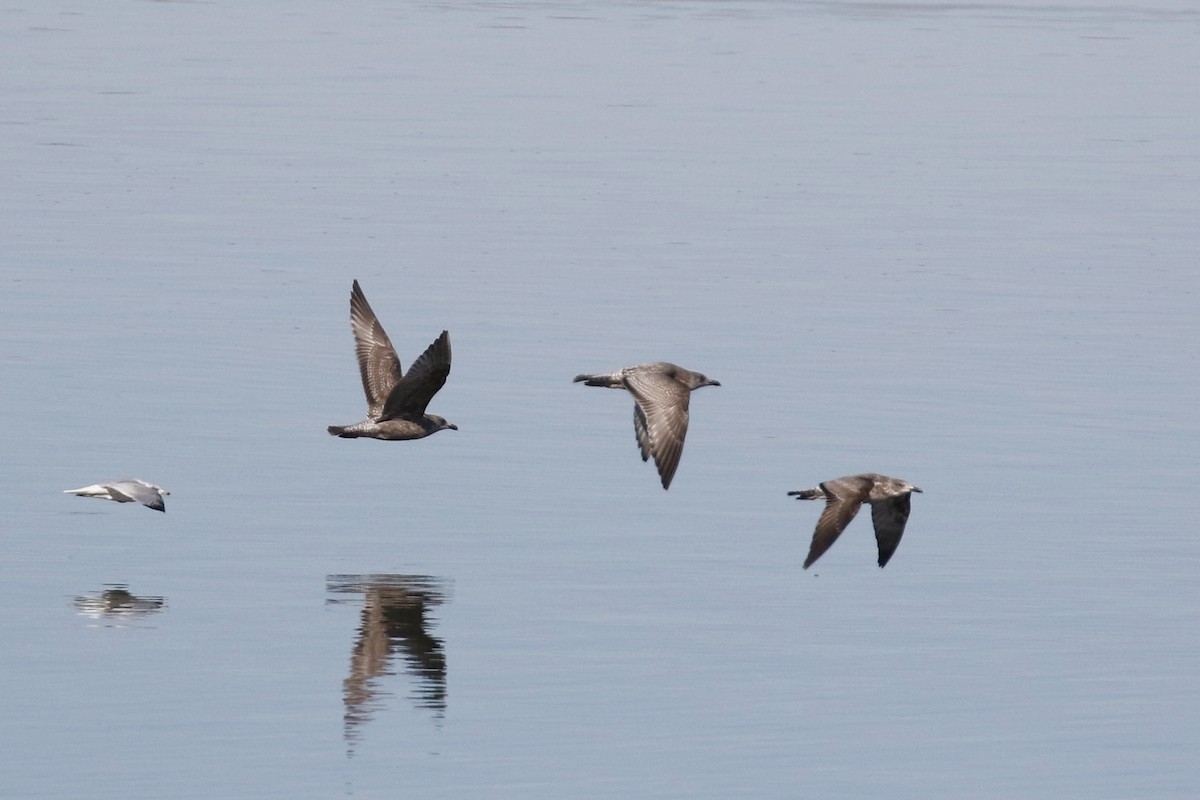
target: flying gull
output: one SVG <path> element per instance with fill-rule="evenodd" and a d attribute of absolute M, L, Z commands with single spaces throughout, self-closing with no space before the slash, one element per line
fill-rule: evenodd
<path fill-rule="evenodd" d="M 76 489 L 67 490 L 63 492 L 85 497 L 93 497 L 110 500 L 121 503 L 138 502 L 152 509 L 165 513 L 164 495 L 170 495 L 169 491 L 158 486 L 135 478 L 124 478 L 119 480 L 91 485 Z"/>
<path fill-rule="evenodd" d="M 634 418 L 635 432 L 644 462 L 653 456 L 664 490 L 668 489 L 677 468 L 683 447 L 689 420 L 689 401 L 691 391 L 704 386 L 720 386 L 719 382 L 710 379 L 700 373 L 690 371 L 669 362 L 658 362 L 628 367 L 608 374 L 578 375 L 573 380 L 591 386 L 627 389 L 635 398 Z"/>
<path fill-rule="evenodd" d="M 457 426 L 438 416 L 425 413 L 428 403 L 445 383 L 451 364 L 451 350 L 448 333 L 445 329 L 404 374 L 392 344 L 355 279 L 351 294 L 351 323 L 356 345 L 356 353 L 368 406 L 367 418 L 353 425 L 328 427 L 329 434 L 345 438 L 364 437 L 387 440 L 420 439 L 444 429 L 458 430 Z"/>
<path fill-rule="evenodd" d="M 904 480 L 873 473 L 865 473 L 822 482 L 819 487 L 800 491 L 789 491 L 787 495 L 806 500 L 826 499 L 826 506 L 816 525 L 809 553 L 803 565 L 805 570 L 825 553 L 855 516 L 864 502 L 870 502 L 878 548 L 878 566 L 883 568 L 895 552 L 903 534 L 910 512 L 911 493 L 923 491 Z"/>

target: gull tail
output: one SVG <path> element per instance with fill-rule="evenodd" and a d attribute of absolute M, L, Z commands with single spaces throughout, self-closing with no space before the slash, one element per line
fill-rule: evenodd
<path fill-rule="evenodd" d="M 585 385 L 591 386 L 614 387 L 622 387 L 623 384 L 620 372 L 615 373 L 594 375 L 580 374 L 573 379 L 573 382 L 585 382 Z"/>
<path fill-rule="evenodd" d="M 823 499 L 825 496 L 823 492 L 820 488 L 811 488 L 811 489 L 791 491 L 787 492 L 788 496 L 794 496 L 798 499 L 808 500 Z"/>

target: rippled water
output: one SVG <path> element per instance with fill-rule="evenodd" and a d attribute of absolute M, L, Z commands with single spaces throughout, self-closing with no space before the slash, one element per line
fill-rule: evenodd
<path fill-rule="evenodd" d="M 993 797 L 1194 798 L 1200 790 L 1200 646 L 1195 518 L 1200 217 L 1199 13 L 1170 0 L 1145 4 L 722 2 L 530 4 L 103 3 L 8 6 L 0 17 L 0 150 L 9 169 L 0 185 L 0 395 L 9 430 L 3 460 L 2 797 Z M 347 315 L 351 279 L 358 277 L 406 365 L 445 327 L 454 339 L 454 371 L 429 408 L 460 426 L 419 442 L 342 441 L 324 433 L 364 412 Z M 695 394 L 687 448 L 669 493 L 636 452 L 629 397 L 571 384 L 572 375 L 666 358 L 721 381 Z M 785 491 L 868 469 L 920 484 L 905 538 L 886 570 L 877 570 L 869 516 L 863 513 L 816 566 L 801 570 L 819 507 L 790 501 Z M 130 474 L 170 488 L 166 513 L 61 494 L 64 489 Z"/>

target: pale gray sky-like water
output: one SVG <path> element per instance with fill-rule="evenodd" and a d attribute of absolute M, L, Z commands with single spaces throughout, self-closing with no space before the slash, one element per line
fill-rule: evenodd
<path fill-rule="evenodd" d="M 1 796 L 17 798 L 397 797 L 648 798 L 1190 798 L 1200 793 L 1200 545 L 1193 529 L 1200 376 L 1200 11 L 1166 3 L 635 2 L 419 4 L 56 2 L 0 9 L 0 404 L 9 428 L 1 462 Z M 358 277 L 406 366 L 445 328 L 452 332 L 454 371 L 429 408 L 460 427 L 417 442 L 340 441 L 324 431 L 364 415 L 348 320 L 348 294 Z M 694 394 L 688 444 L 669 493 L 637 453 L 629 396 L 570 383 L 574 374 L 670 359 L 722 382 Z M 882 572 L 865 512 L 811 570 L 800 569 L 819 508 L 785 492 L 868 469 L 920 484 L 904 542 Z M 62 490 L 130 474 L 170 488 L 166 513 L 61 494 Z"/>

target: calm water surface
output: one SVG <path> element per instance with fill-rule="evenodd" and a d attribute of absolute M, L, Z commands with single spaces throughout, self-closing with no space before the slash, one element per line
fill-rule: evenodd
<path fill-rule="evenodd" d="M 3 797 L 999 798 L 1195 798 L 1200 792 L 1200 587 L 1195 515 L 1200 285 L 1200 16 L 1190 3 L 635 2 L 422 4 L 18 3 L 1 11 L 0 394 L 8 431 L 0 470 Z M 323 429 L 363 416 L 347 314 L 351 279 L 359 278 L 406 365 L 445 327 L 454 338 L 454 372 L 429 409 L 460 427 L 419 442 L 342 441 Z M 628 396 L 572 385 L 573 374 L 667 358 L 722 381 L 695 394 L 687 449 L 669 494 L 637 455 Z M 869 469 L 920 484 L 905 542 L 881 572 L 865 514 L 810 571 L 800 569 L 819 507 L 789 501 L 785 491 Z M 67 487 L 132 474 L 170 488 L 166 513 L 61 494 Z"/>

